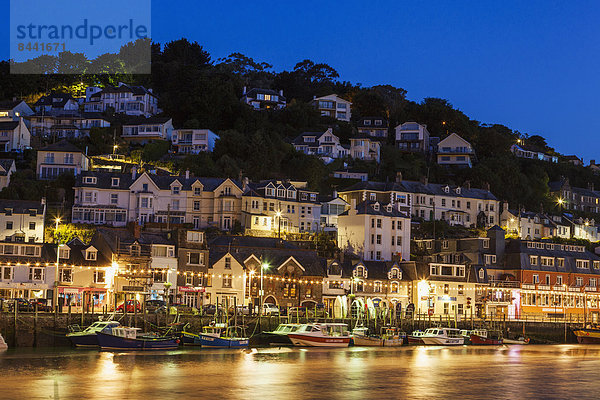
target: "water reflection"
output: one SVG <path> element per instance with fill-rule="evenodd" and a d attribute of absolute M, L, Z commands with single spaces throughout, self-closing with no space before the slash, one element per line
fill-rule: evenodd
<path fill-rule="evenodd" d="M 254 397 L 295 399 L 320 398 L 344 399 L 381 398 L 520 398 L 571 398 L 575 394 L 581 398 L 595 398 L 600 386 L 595 372 L 600 368 L 600 346 L 562 345 L 558 346 L 426 347 L 325 349 L 301 349 L 279 348 L 240 350 L 216 350 L 186 349 L 169 352 L 135 353 L 116 353 L 59 349 L 31 350 L 13 350 L 0 354 L 0 388 L 1 398 L 47 399 L 94 398 L 110 399 L 195 397 L 224 398 Z"/>

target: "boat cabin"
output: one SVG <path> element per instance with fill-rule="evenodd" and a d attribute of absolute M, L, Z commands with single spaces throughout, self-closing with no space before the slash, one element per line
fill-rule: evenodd
<path fill-rule="evenodd" d="M 424 336 L 442 336 L 452 338 L 460 338 L 464 337 L 461 334 L 460 330 L 452 328 L 429 328 L 425 331 Z"/>
<path fill-rule="evenodd" d="M 137 334 L 141 331 L 141 328 L 125 327 L 114 327 L 116 328 L 112 328 L 112 334 L 116 336 L 125 338 L 130 339 L 135 339 L 137 338 Z"/>

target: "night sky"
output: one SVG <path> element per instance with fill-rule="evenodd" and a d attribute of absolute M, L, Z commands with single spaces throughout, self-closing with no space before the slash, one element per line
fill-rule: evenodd
<path fill-rule="evenodd" d="M 153 4 L 152 39 L 161 43 L 183 37 L 199 42 L 215 59 L 239 51 L 257 60 L 272 63 L 277 70 L 293 68 L 296 62 L 307 58 L 317 62 L 325 62 L 339 71 L 341 79 L 364 85 L 389 84 L 407 89 L 409 99 L 419 101 L 426 97 L 444 97 L 472 118 L 487 123 L 501 123 L 525 133 L 543 135 L 560 153 L 580 155 L 587 162 L 590 158 L 600 159 L 600 154 L 591 143 L 600 129 L 597 100 L 600 84 L 600 2 L 580 1 L 573 3 L 553 1 L 454 2 L 436 1 L 345 1 L 261 2 L 180 0 L 176 1 L 154 0 Z M 0 58 L 8 59 L 8 0 L 0 0 L 3 10 L 0 31 Z"/>

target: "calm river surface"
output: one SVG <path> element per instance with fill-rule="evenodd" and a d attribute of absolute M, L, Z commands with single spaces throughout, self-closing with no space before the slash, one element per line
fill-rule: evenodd
<path fill-rule="evenodd" d="M 318 349 L 265 348 L 256 350 L 217 350 L 185 349 L 167 352 L 121 353 L 101 352 L 93 350 L 49 349 L 24 349 L 10 350 L 0 354 L 0 399 L 157 399 L 190 398 L 225 399 L 231 398 L 258 399 L 409 399 L 416 398 L 444 400 L 461 398 L 470 399 L 481 398 L 514 399 L 532 398 L 579 399 L 600 397 L 600 346 L 565 345 L 547 346 L 524 346 L 470 347 L 451 348 L 433 347 Z"/>

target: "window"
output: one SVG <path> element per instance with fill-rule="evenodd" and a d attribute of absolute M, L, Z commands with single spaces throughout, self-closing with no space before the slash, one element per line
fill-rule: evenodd
<path fill-rule="evenodd" d="M 7 221 L 6 224 L 6 229 L 8 230 L 12 230 L 13 228 L 13 222 L 11 221 Z"/>
<path fill-rule="evenodd" d="M 464 294 L 464 285 L 458 285 L 458 289 L 457 287 L 458 293 L 459 295 Z"/>
<path fill-rule="evenodd" d="M 538 284 L 539 282 L 539 275 L 537 274 L 533 274 L 533 282 L 534 284 Z"/>
<path fill-rule="evenodd" d="M 72 269 L 70 268 L 61 268 L 59 274 L 60 272 L 60 281 L 63 282 L 68 283 L 72 283 L 73 281 L 73 276 Z"/>
<path fill-rule="evenodd" d="M 382 236 L 379 233 L 376 237 L 376 243 L 379 245 L 381 245 Z"/>
<path fill-rule="evenodd" d="M 496 262 L 496 255 L 487 255 L 486 253 L 485 258 L 485 264 L 488 265 L 495 264 Z"/>
<path fill-rule="evenodd" d="M 83 178 L 83 182 L 86 184 L 96 184 L 96 177 L 87 176 Z"/>
<path fill-rule="evenodd" d="M 13 267 L 7 266 L 6 266 L 2 268 L 2 277 L 1 275 L 2 280 L 12 280 L 14 276 L 13 271 Z"/>
<path fill-rule="evenodd" d="M 36 267 L 31 267 L 29 270 L 29 280 L 32 281 L 43 281 L 44 279 L 44 268 Z"/>
<path fill-rule="evenodd" d="M 66 248 L 60 248 L 59 253 L 59 258 L 62 259 L 66 259 L 70 258 L 70 249 Z"/>
<path fill-rule="evenodd" d="M 576 260 L 576 267 L 579 269 L 584 269 L 589 268 L 589 260 Z"/>
<path fill-rule="evenodd" d="M 457 314 L 459 315 L 463 315 L 464 313 L 464 305 L 462 303 L 458 303 L 460 304 L 457 304 Z"/>
<path fill-rule="evenodd" d="M 29 230 L 35 230 L 36 228 L 36 223 L 34 222 L 30 222 L 29 225 Z"/>
<path fill-rule="evenodd" d="M 203 253 L 197 252 L 189 252 L 188 255 L 188 264 L 191 265 L 203 265 Z"/>
<path fill-rule="evenodd" d="M 431 265 L 430 268 L 430 275 L 438 275 L 438 269 L 437 265 Z"/>
<path fill-rule="evenodd" d="M 597 278 L 590 278 L 589 280 L 589 284 L 588 286 L 595 288 L 597 283 Z"/>
<path fill-rule="evenodd" d="M 583 278 L 581 277 L 576 277 L 576 286 L 580 287 L 583 286 Z"/>
<path fill-rule="evenodd" d="M 231 269 L 231 257 L 225 257 L 225 269 Z"/>
<path fill-rule="evenodd" d="M 190 242 L 200 243 L 203 242 L 203 232 L 193 231 L 188 231 L 187 234 L 187 241 Z"/>
<path fill-rule="evenodd" d="M 193 275 L 189 274 L 191 275 L 185 275 L 185 285 L 190 286 L 194 285 L 193 284 Z"/>
<path fill-rule="evenodd" d="M 561 276 L 557 276 L 556 279 L 556 285 L 562 285 L 563 283 L 563 277 Z"/>
<path fill-rule="evenodd" d="M 399 286 L 398 282 L 392 282 L 390 286 L 390 292 L 393 293 L 398 293 L 399 291 Z"/>
<path fill-rule="evenodd" d="M 106 278 L 105 271 L 103 270 L 95 270 L 94 273 L 94 283 L 99 284 L 105 284 L 106 282 Z"/>
<path fill-rule="evenodd" d="M 113 177 L 112 179 L 111 177 L 111 186 L 113 187 L 117 187 L 119 186 L 120 178 Z"/>
<path fill-rule="evenodd" d="M 546 274 L 548 275 L 545 275 L 545 283 L 546 285 L 550 285 L 550 281 L 551 279 L 550 275 Z"/>
<path fill-rule="evenodd" d="M 194 196 L 201 196 L 202 190 L 200 187 L 195 187 L 194 190 Z"/>
<path fill-rule="evenodd" d="M 541 265 L 544 266 L 554 266 L 554 258 L 550 257 L 541 257 Z"/>
<path fill-rule="evenodd" d="M 86 250 L 86 255 L 85 259 L 87 260 L 94 261 L 97 259 L 97 251 L 95 250 Z"/>
<path fill-rule="evenodd" d="M 118 194 L 114 193 L 113 192 L 110 196 L 110 203 L 113 204 L 118 204 Z"/>
<path fill-rule="evenodd" d="M 172 193 L 173 195 L 177 195 L 180 194 L 180 187 L 178 186 L 173 186 L 172 189 Z"/>
<path fill-rule="evenodd" d="M 193 204 L 193 210 L 195 211 L 199 211 L 200 209 L 200 201 L 194 201 Z"/>
<path fill-rule="evenodd" d="M 377 219 L 377 228 L 381 228 L 382 226 L 382 221 L 381 219 Z"/>
<path fill-rule="evenodd" d="M 536 256 L 532 256 L 528 257 L 530 258 L 530 264 L 533 265 L 537 265 L 538 261 L 538 257 Z"/>
<path fill-rule="evenodd" d="M 374 290 L 372 290 L 376 293 L 380 293 L 382 290 L 382 283 L 381 281 L 377 281 L 375 282 L 374 283 Z"/>
<path fill-rule="evenodd" d="M 564 267 L 564 263 L 565 259 L 563 258 L 557 258 L 556 261 L 556 265 L 559 267 Z"/>
<path fill-rule="evenodd" d="M 224 274 L 222 280 L 222 287 L 225 288 L 231 288 L 232 286 L 232 275 L 230 274 Z"/>

